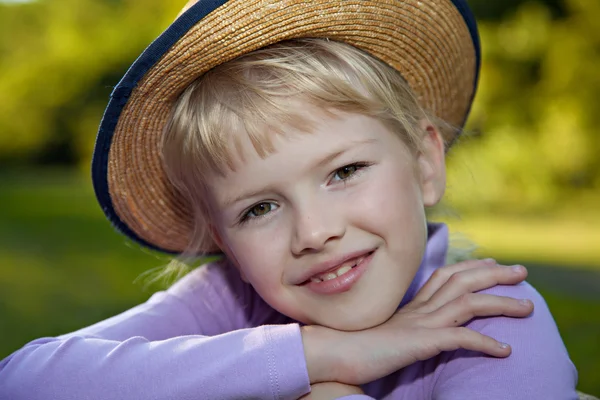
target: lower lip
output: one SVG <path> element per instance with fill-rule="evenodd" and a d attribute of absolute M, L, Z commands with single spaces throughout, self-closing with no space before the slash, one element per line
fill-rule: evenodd
<path fill-rule="evenodd" d="M 374 255 L 373 251 L 357 265 L 349 271 L 342 275 L 333 279 L 321 282 L 314 282 L 310 281 L 305 286 L 316 293 L 328 295 L 342 293 L 350 290 L 363 274 L 367 268 Z"/>

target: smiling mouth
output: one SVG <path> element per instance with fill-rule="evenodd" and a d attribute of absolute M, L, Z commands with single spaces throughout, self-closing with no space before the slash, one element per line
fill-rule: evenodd
<path fill-rule="evenodd" d="M 371 255 L 374 252 L 372 251 L 359 257 L 351 260 L 349 260 L 329 271 L 315 275 L 308 280 L 307 283 L 309 282 L 318 283 L 331 280 L 341 276 L 347 273 L 360 264 L 363 260 Z"/>

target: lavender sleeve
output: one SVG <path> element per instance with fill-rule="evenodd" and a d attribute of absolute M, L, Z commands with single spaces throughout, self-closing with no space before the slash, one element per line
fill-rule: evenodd
<path fill-rule="evenodd" d="M 468 398 L 483 398 L 491 400 L 516 399 L 532 400 L 551 399 L 577 400 L 578 396 L 575 390 L 577 379 L 577 372 L 560 337 L 557 327 L 543 298 L 533 287 L 526 283 L 513 286 L 499 286 L 483 291 L 486 293 L 517 298 L 527 298 L 534 302 L 535 310 L 530 317 L 523 319 L 515 319 L 504 317 L 475 319 L 468 327 L 511 345 L 512 353 L 508 358 L 498 359 L 487 357 L 465 350 L 461 350 L 442 354 L 443 361 L 438 364 L 431 398 L 438 400 L 460 400 Z"/>
<path fill-rule="evenodd" d="M 33 341 L 0 362 L 0 400 L 74 399 L 128 399 L 132 400 L 238 398 L 296 399 L 310 390 L 299 326 L 295 324 L 265 325 L 253 329 L 254 321 L 268 318 L 270 311 L 257 299 L 246 297 L 248 289 L 239 284 L 228 287 L 230 276 L 214 266 L 192 272 L 168 291 L 155 294 L 145 303 L 114 317 L 76 332 L 54 338 L 43 338 Z"/>

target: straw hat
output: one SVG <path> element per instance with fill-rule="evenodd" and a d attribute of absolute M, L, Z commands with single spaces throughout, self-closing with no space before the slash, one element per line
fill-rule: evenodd
<path fill-rule="evenodd" d="M 181 253 L 187 248 L 193 226 L 190 208 L 177 194 L 166 179 L 160 156 L 160 137 L 172 106 L 185 87 L 211 68 L 246 53 L 280 41 L 303 37 L 321 37 L 348 43 L 382 60 L 400 72 L 417 96 L 422 106 L 438 117 L 459 127 L 464 124 L 476 89 L 480 60 L 479 42 L 475 20 L 465 0 L 193 0 L 188 2 L 174 23 L 149 46 L 133 64 L 114 90 L 100 126 L 92 163 L 92 177 L 97 198 L 107 217 L 118 230 L 144 246 L 169 253 Z M 213 245 L 207 252 L 219 251 Z"/>

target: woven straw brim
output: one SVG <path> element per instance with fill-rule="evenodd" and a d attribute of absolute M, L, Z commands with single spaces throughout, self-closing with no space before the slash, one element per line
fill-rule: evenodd
<path fill-rule="evenodd" d="M 314 0 L 310 1 L 230 0 L 195 24 L 141 79 L 122 111 L 114 133 L 108 158 L 108 186 L 114 209 L 119 218 L 142 240 L 168 252 L 179 253 L 188 248 L 193 226 L 191 209 L 169 184 L 161 163 L 160 152 L 161 135 L 173 104 L 184 89 L 202 74 L 217 65 L 259 48 L 284 40 L 303 37 L 321 37 L 344 42 L 364 50 L 395 68 L 405 78 L 425 109 L 455 126 L 462 126 L 468 112 L 475 88 L 476 72 L 476 53 L 468 27 L 452 2 L 447 0 L 367 1 Z M 219 251 L 213 243 L 205 243 L 202 249 L 208 252 Z"/>

